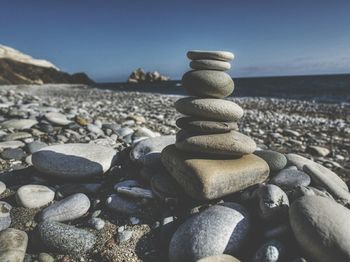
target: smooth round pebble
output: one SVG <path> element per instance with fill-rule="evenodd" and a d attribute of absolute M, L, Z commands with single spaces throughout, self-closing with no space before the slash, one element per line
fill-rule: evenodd
<path fill-rule="evenodd" d="M 38 257 L 39 262 L 53 262 L 55 261 L 54 257 L 53 257 L 50 255 L 46 253 L 40 253 Z"/>
<path fill-rule="evenodd" d="M 198 260 L 195 262 L 239 262 L 241 261 L 237 259 L 232 256 L 224 254 L 223 255 L 219 255 L 207 257 Z"/>
<path fill-rule="evenodd" d="M 219 155 L 240 156 L 253 153 L 256 148 L 256 143 L 249 137 L 243 134 L 236 131 L 232 131 L 225 133 L 219 134 L 197 135 L 193 135 L 185 130 L 181 130 L 177 133 L 175 147 L 181 151 L 193 152 L 211 154 Z"/>
<path fill-rule="evenodd" d="M 289 219 L 294 235 L 300 246 L 314 261 L 323 262 L 335 261 L 343 262 L 350 261 L 350 210 L 339 204 L 327 198 L 318 196 L 305 196 L 296 200 L 291 206 L 289 213 Z"/>
<path fill-rule="evenodd" d="M 199 98 L 188 97 L 179 99 L 175 103 L 175 107 L 177 111 L 185 115 L 187 115 L 202 118 L 207 120 L 235 122 L 242 118 L 243 114 L 243 110 L 240 106 L 235 103 L 231 101 L 218 99 L 208 98 Z"/>
<path fill-rule="evenodd" d="M 259 213 L 262 219 L 266 221 L 270 221 L 276 219 L 282 219 L 287 217 L 289 206 L 289 200 L 286 194 L 282 189 L 275 185 L 268 184 L 266 185 L 260 185 L 258 189 L 257 195 L 259 199 Z"/>
<path fill-rule="evenodd" d="M 25 255 L 27 248 L 28 242 L 28 238 L 27 234 L 23 231 L 12 228 L 9 228 L 2 231 L 0 231 L 0 261 L 7 262 L 20 262 L 24 260 Z"/>
<path fill-rule="evenodd" d="M 96 176 L 102 175 L 104 173 L 110 168 L 116 153 L 113 148 L 92 144 L 84 144 L 78 143 L 76 144 L 66 144 L 49 146 L 41 149 L 38 151 L 32 154 L 32 163 L 36 169 L 46 174 L 62 178 L 73 179 Z"/>
<path fill-rule="evenodd" d="M 71 123 L 71 121 L 66 118 L 66 116 L 60 113 L 56 112 L 50 112 L 45 114 L 45 118 L 50 122 L 57 125 L 61 125 L 63 126 L 67 125 Z"/>
<path fill-rule="evenodd" d="M 97 230 L 101 230 L 103 229 L 105 225 L 105 221 L 100 218 L 93 218 L 89 219 L 88 223 L 89 225 Z"/>
<path fill-rule="evenodd" d="M 32 119 L 13 119 L 0 123 L 0 125 L 2 128 L 11 129 L 9 128 L 20 130 L 28 129 L 37 124 L 38 123 L 36 120 Z"/>
<path fill-rule="evenodd" d="M 11 159 L 17 160 L 21 160 L 26 157 L 26 153 L 20 148 L 7 148 L 9 149 L 5 149 L 4 151 L 0 153 L 1 157 L 2 158 L 6 160 L 13 160 Z"/>
<path fill-rule="evenodd" d="M 52 204 L 43 210 L 40 214 L 40 220 L 43 221 L 68 221 L 76 219 L 81 217 L 86 214 L 90 207 L 90 200 L 86 195 L 81 193 L 76 194 L 72 195 L 65 198 Z"/>
<path fill-rule="evenodd" d="M 16 200 L 19 205 L 23 207 L 30 208 L 38 208 L 44 206 L 54 200 L 55 192 L 49 188 L 45 186 L 41 185 L 24 185 L 17 190 L 16 195 Z"/>
<path fill-rule="evenodd" d="M 46 144 L 46 143 L 38 141 L 34 141 L 28 144 L 27 145 L 28 150 L 31 154 L 49 145 Z"/>
<path fill-rule="evenodd" d="M 280 241 L 274 240 L 270 240 L 262 245 L 257 251 L 254 257 L 253 262 L 274 262 L 283 261 L 283 256 L 285 252 L 285 247 Z"/>
<path fill-rule="evenodd" d="M 3 150 L 9 148 L 17 148 L 25 146 L 25 144 L 23 142 L 19 141 L 2 141 L 4 142 L 0 142 L 0 150 Z"/>
<path fill-rule="evenodd" d="M 161 136 L 147 139 L 143 140 L 135 145 L 130 152 L 130 159 L 135 162 L 145 166 L 152 166 L 157 165 L 161 163 L 161 152 L 167 145 L 174 144 L 176 139 L 172 134 L 168 136 Z"/>
<path fill-rule="evenodd" d="M 29 138 L 33 137 L 32 136 L 30 133 L 26 132 L 17 132 L 15 133 L 11 133 L 3 137 L 2 140 L 7 141 L 21 140 Z"/>
<path fill-rule="evenodd" d="M 225 71 L 230 69 L 231 68 L 231 64 L 227 62 L 215 60 L 204 59 L 202 60 L 194 60 L 190 62 L 190 66 L 192 69 L 199 70 L 214 70 Z"/>
<path fill-rule="evenodd" d="M 183 75 L 182 80 L 182 84 L 184 88 L 185 88 L 189 95 L 193 96 L 204 97 L 219 98 L 223 98 L 229 96 L 233 92 L 234 88 L 234 83 L 230 75 L 226 73 L 221 71 L 209 70 L 194 70 L 188 72 Z"/>
<path fill-rule="evenodd" d="M 171 262 L 195 261 L 209 256 L 218 255 L 225 253 L 234 254 L 240 250 L 247 237 L 250 225 L 250 220 L 247 212 L 243 207 L 235 203 L 227 202 L 221 205 L 214 205 L 201 212 L 194 215 L 187 220 L 177 229 L 172 238 L 169 247 L 169 258 Z"/>
<path fill-rule="evenodd" d="M 6 188 L 6 184 L 1 181 L 0 182 L 0 196 L 4 191 L 5 193 Z"/>
<path fill-rule="evenodd" d="M 11 224 L 11 219 L 10 212 L 12 208 L 12 206 L 6 202 L 2 201 L 0 201 L 0 231 L 1 231 L 8 228 Z"/>
<path fill-rule="evenodd" d="M 230 61 L 234 59 L 234 54 L 230 52 L 226 51 L 218 51 L 200 50 L 191 50 L 187 52 L 187 57 L 192 60 L 199 60 L 206 59 L 215 60 L 226 61 Z"/>
<path fill-rule="evenodd" d="M 282 170 L 275 176 L 269 181 L 269 183 L 274 184 L 282 188 L 283 189 L 290 190 L 298 186 L 308 186 L 311 182 L 311 180 L 310 176 L 303 172 L 298 170 L 296 170 L 293 168 L 287 168 Z"/>
<path fill-rule="evenodd" d="M 335 199 L 340 200 L 344 204 L 350 204 L 350 194 L 347 185 L 343 186 L 344 181 L 334 173 L 329 170 L 331 173 L 323 171 L 327 169 L 320 165 L 311 164 L 307 164 L 303 166 L 304 171 L 310 176 L 314 185 L 322 187 L 326 189 Z"/>
<path fill-rule="evenodd" d="M 179 128 L 184 129 L 187 131 L 199 134 L 207 134 L 224 133 L 229 132 L 232 130 L 238 130 L 238 126 L 236 122 L 224 122 L 212 121 L 204 120 L 199 118 L 191 117 L 183 117 L 178 119 L 177 118 L 176 124 Z"/>
<path fill-rule="evenodd" d="M 126 241 L 130 240 L 133 234 L 133 231 L 129 230 L 125 230 L 121 232 L 118 232 L 117 236 L 118 240 L 119 243 L 128 242 Z"/>
<path fill-rule="evenodd" d="M 141 205 L 137 202 L 128 198 L 124 197 L 122 197 L 116 194 L 113 194 L 107 198 L 106 202 L 106 206 L 113 211 L 125 214 L 134 214 L 139 212 L 141 208 Z"/>
<path fill-rule="evenodd" d="M 260 151 L 255 151 L 254 154 L 260 157 L 265 160 L 268 164 L 270 168 L 271 171 L 278 171 L 282 169 L 286 166 L 287 162 L 287 158 L 282 154 L 278 152 L 270 150 L 258 150 Z"/>

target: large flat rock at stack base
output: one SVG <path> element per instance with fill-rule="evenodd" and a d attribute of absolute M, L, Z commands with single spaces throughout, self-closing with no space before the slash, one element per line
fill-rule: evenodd
<path fill-rule="evenodd" d="M 193 70 L 184 74 L 182 78 L 182 85 L 191 96 L 206 97 L 219 98 L 223 98 L 229 95 L 233 92 L 234 88 L 234 83 L 230 75 L 226 73 L 221 71 L 211 70 Z"/>
<path fill-rule="evenodd" d="M 252 154 L 246 155 L 236 159 L 218 158 L 198 156 L 192 153 L 188 153 L 178 150 L 175 145 L 171 145 L 162 150 L 162 163 L 189 196 L 195 199 L 202 200 L 207 200 L 219 198 L 226 195 L 243 190 L 250 186 L 260 183 L 266 180 L 269 174 L 269 168 L 267 163 L 262 159 Z"/>
<path fill-rule="evenodd" d="M 218 51 L 200 50 L 191 50 L 187 52 L 187 57 L 192 60 L 208 59 L 224 61 L 230 61 L 234 59 L 234 54 L 230 52 L 226 51 Z"/>
<path fill-rule="evenodd" d="M 211 98 L 201 98 L 187 97 L 179 99 L 175 103 L 175 107 L 177 111 L 185 115 L 187 115 L 215 121 L 220 121 L 237 122 L 243 116 L 244 112 L 242 108 L 237 104 L 231 101 L 219 99 Z"/>
<path fill-rule="evenodd" d="M 214 70 L 225 71 L 230 69 L 231 68 L 231 64 L 229 63 L 228 62 L 215 60 L 204 59 L 202 60 L 194 60 L 190 62 L 190 66 L 192 69 L 199 70 Z"/>
<path fill-rule="evenodd" d="M 114 149 L 112 148 L 94 144 L 89 144 L 77 143 L 75 144 L 64 144 L 45 147 L 32 154 L 32 163 L 36 169 L 48 175 L 69 179 L 76 179 L 101 175 L 109 169 L 112 163 L 116 153 Z"/>
<path fill-rule="evenodd" d="M 177 119 L 176 124 L 179 128 L 184 129 L 190 132 L 195 132 L 199 134 L 207 134 L 222 133 L 229 132 L 232 130 L 238 130 L 238 126 L 236 122 L 210 121 L 198 118 L 192 117 L 184 117 Z"/>
<path fill-rule="evenodd" d="M 300 247 L 308 254 L 313 261 L 324 262 L 334 261 L 341 262 L 350 261 L 350 210 L 330 199 L 319 196 L 304 196 L 295 201 L 290 208 L 289 215 L 290 223 L 296 239 L 299 243 Z"/>
<path fill-rule="evenodd" d="M 243 134 L 236 131 L 231 131 L 226 133 L 216 134 L 212 134 L 198 135 L 188 132 L 184 130 L 180 130 L 177 134 L 175 146 L 180 150 L 191 152 L 195 152 L 199 153 L 232 156 L 240 156 L 246 154 L 250 154 L 254 152 L 256 148 L 256 144 L 253 139 Z"/>

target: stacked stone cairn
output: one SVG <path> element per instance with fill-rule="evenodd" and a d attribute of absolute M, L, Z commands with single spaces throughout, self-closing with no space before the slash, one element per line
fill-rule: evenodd
<path fill-rule="evenodd" d="M 192 60 L 190 64 L 191 70 L 183 75 L 182 84 L 190 96 L 178 100 L 175 104 L 176 110 L 185 115 L 177 120 L 176 124 L 181 129 L 177 134 L 175 145 L 167 146 L 162 152 L 162 161 L 164 165 L 188 195 L 197 200 L 209 200 L 219 198 L 245 189 L 266 180 L 269 174 L 269 167 L 265 161 L 252 153 L 256 150 L 256 144 L 251 138 L 237 131 L 238 127 L 237 123 L 243 116 L 244 112 L 242 108 L 234 102 L 223 99 L 232 93 L 234 89 L 234 83 L 230 75 L 225 72 L 231 68 L 230 62 L 235 57 L 232 53 L 224 51 L 189 51 L 186 56 Z"/>

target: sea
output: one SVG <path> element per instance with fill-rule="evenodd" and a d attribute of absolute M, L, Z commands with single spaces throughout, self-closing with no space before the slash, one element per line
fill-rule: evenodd
<path fill-rule="evenodd" d="M 336 75 L 318 75 L 296 76 L 261 77 L 238 78 L 234 78 L 235 88 L 231 96 L 238 97 L 266 97 L 277 98 L 294 99 L 327 103 L 350 103 L 350 74 L 338 74 Z M 108 89 L 118 91 L 130 91 L 165 94 L 172 95 L 186 95 L 186 91 L 182 87 L 180 79 L 172 81 L 151 83 L 140 83 L 136 84 L 130 83 L 100 83 L 96 84 L 96 88 Z"/>

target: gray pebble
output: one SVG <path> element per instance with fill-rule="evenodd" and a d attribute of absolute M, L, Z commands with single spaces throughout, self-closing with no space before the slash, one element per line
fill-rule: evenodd
<path fill-rule="evenodd" d="M 77 193 L 66 198 L 60 201 L 56 202 L 52 204 L 48 207 L 43 210 L 40 215 L 40 220 L 43 221 L 47 220 L 52 221 L 68 221 L 73 220 L 79 218 L 85 214 L 86 214 L 90 207 L 90 200 L 86 195 L 81 193 Z"/>
<path fill-rule="evenodd" d="M 0 231 L 1 231 L 8 228 L 9 227 L 11 223 L 11 219 L 10 212 L 12 208 L 12 206 L 6 202 L 2 201 L 0 201 Z"/>
<path fill-rule="evenodd" d="M 283 244 L 279 241 L 275 240 L 270 240 L 261 246 L 257 251 L 254 257 L 253 262 L 273 262 L 282 261 L 283 256 L 285 252 L 285 248 Z"/>
<path fill-rule="evenodd" d="M 129 230 L 125 230 L 121 232 L 118 232 L 117 238 L 118 238 L 119 243 L 122 243 L 127 241 L 132 237 L 133 231 Z"/>
<path fill-rule="evenodd" d="M 124 197 L 122 197 L 116 194 L 112 194 L 106 201 L 106 206 L 110 209 L 114 211 L 119 212 L 125 214 L 133 214 L 139 212 L 141 208 L 141 205 L 137 202 L 128 198 Z"/>
<path fill-rule="evenodd" d="M 274 184 L 284 189 L 289 190 L 290 190 L 298 186 L 307 186 L 311 183 L 311 179 L 310 176 L 303 172 L 295 169 L 296 168 L 287 168 L 282 170 L 279 173 L 271 179 L 269 183 Z"/>
<path fill-rule="evenodd" d="M 103 229 L 105 225 L 105 221 L 99 218 L 91 218 L 88 222 L 89 225 L 97 230 L 99 230 Z"/>
<path fill-rule="evenodd" d="M 268 184 L 266 185 L 260 185 L 258 190 L 259 206 L 259 212 L 262 219 L 269 221 L 276 219 L 282 219 L 287 217 L 289 206 L 289 202 L 288 198 L 286 194 L 282 189 L 275 185 Z"/>
<path fill-rule="evenodd" d="M 282 169 L 286 166 L 287 162 L 287 158 L 282 154 L 278 152 L 270 150 L 261 150 L 259 151 L 255 151 L 254 154 L 260 157 L 265 160 L 268 164 L 271 171 L 278 171 Z"/>

